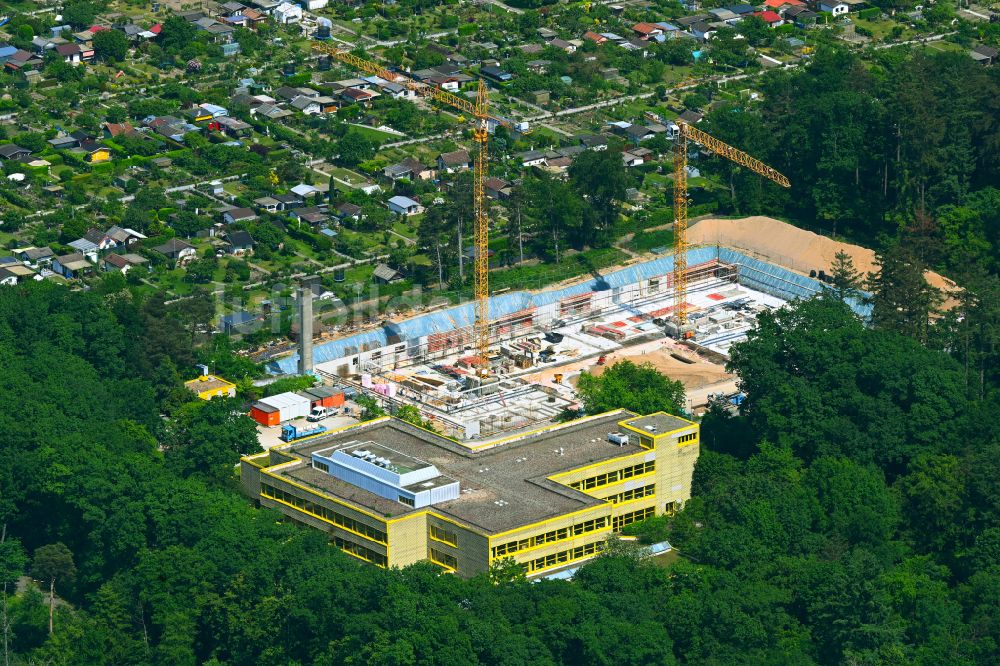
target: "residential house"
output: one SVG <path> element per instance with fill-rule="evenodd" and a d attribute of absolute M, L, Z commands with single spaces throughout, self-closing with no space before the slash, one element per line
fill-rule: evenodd
<path fill-rule="evenodd" d="M 125 228 L 114 225 L 108 229 L 105 235 L 121 247 L 131 248 L 142 240 L 146 240 L 147 236 L 130 228 Z"/>
<path fill-rule="evenodd" d="M 574 43 L 558 38 L 556 38 L 549 41 L 549 46 L 556 48 L 570 54 L 574 53 L 577 47 Z"/>
<path fill-rule="evenodd" d="M 81 240 L 91 245 L 91 251 L 104 252 L 118 247 L 118 241 L 113 238 L 105 232 L 95 228 L 90 228 L 84 235 Z M 84 250 L 77 248 L 82 253 Z"/>
<path fill-rule="evenodd" d="M 769 27 L 774 28 L 784 25 L 785 21 L 779 14 L 773 11 L 767 10 L 768 11 L 755 12 L 754 15 L 762 19 Z"/>
<path fill-rule="evenodd" d="M 68 43 L 66 44 L 61 44 L 55 47 L 56 53 L 66 62 L 74 65 L 79 64 L 82 60 L 82 50 L 79 44 L 73 43 Z"/>
<path fill-rule="evenodd" d="M 646 148 L 635 148 L 622 153 L 623 162 L 626 167 L 632 167 L 640 165 L 653 160 L 653 152 Z"/>
<path fill-rule="evenodd" d="M 818 14 L 804 7 L 792 6 L 784 6 L 782 16 L 785 18 L 786 22 L 790 22 L 801 28 L 807 28 L 815 25 L 818 18 Z"/>
<path fill-rule="evenodd" d="M 238 207 L 225 211 L 222 216 L 223 222 L 228 225 L 233 223 L 253 220 L 257 218 L 257 214 L 250 208 Z"/>
<path fill-rule="evenodd" d="M 416 90 L 396 82 L 387 82 L 381 86 L 383 91 L 385 92 L 395 99 L 414 99 L 418 96 Z"/>
<path fill-rule="evenodd" d="M 428 78 L 427 83 L 442 90 L 450 92 L 458 92 L 460 88 L 461 84 L 458 78 L 459 77 L 447 75 L 439 75 Z"/>
<path fill-rule="evenodd" d="M 279 204 L 278 200 L 272 197 L 265 196 L 253 200 L 253 202 L 257 207 L 267 212 L 277 212 Z"/>
<path fill-rule="evenodd" d="M 739 16 L 744 17 L 752 14 L 756 9 L 753 5 L 747 4 L 738 4 L 726 7 L 731 11 Z"/>
<path fill-rule="evenodd" d="M 676 38 L 681 32 L 680 28 L 676 25 L 666 22 L 658 22 L 654 24 L 661 29 L 663 33 L 664 40 Z"/>
<path fill-rule="evenodd" d="M 315 103 L 319 105 L 320 111 L 322 113 L 334 113 L 339 109 L 340 105 L 338 101 L 333 97 L 320 95 L 314 98 L 312 98 Z"/>
<path fill-rule="evenodd" d="M 708 11 L 713 17 L 715 21 L 724 23 L 728 25 L 734 25 L 744 18 L 727 8 L 715 8 Z"/>
<path fill-rule="evenodd" d="M 659 37 L 663 35 L 663 30 L 657 25 L 645 22 L 641 22 L 634 25 L 632 29 L 635 35 L 641 40 L 646 41 Z"/>
<path fill-rule="evenodd" d="M 513 80 L 515 75 L 502 69 L 497 65 L 485 65 L 480 68 L 480 74 L 484 77 L 501 83 L 505 83 Z"/>
<path fill-rule="evenodd" d="M 973 48 L 970 53 L 973 60 L 984 66 L 988 66 L 998 61 L 998 50 L 994 48 L 982 44 Z"/>
<path fill-rule="evenodd" d="M 706 41 L 715 35 L 716 29 L 704 21 L 697 21 L 690 26 L 690 32 L 695 38 L 701 41 Z"/>
<path fill-rule="evenodd" d="M 404 178 L 412 180 L 426 180 L 434 177 L 434 171 L 413 158 L 407 158 L 396 164 L 386 167 L 383 171 L 383 175 L 391 180 L 395 181 Z"/>
<path fill-rule="evenodd" d="M 295 208 L 289 212 L 289 216 L 299 222 L 304 222 L 312 226 L 317 226 L 325 223 L 329 220 L 329 216 L 324 207 L 314 206 Z"/>
<path fill-rule="evenodd" d="M 300 95 L 291 100 L 290 106 L 298 110 L 305 115 L 315 115 L 321 113 L 322 111 L 320 104 L 315 99 Z"/>
<path fill-rule="evenodd" d="M 183 266 L 197 258 L 197 251 L 194 246 L 180 239 L 172 238 L 164 244 L 153 248 L 153 251 L 157 252 L 173 262 L 175 266 Z"/>
<path fill-rule="evenodd" d="M 392 212 L 400 215 L 409 216 L 420 214 L 424 211 L 424 207 L 418 202 L 406 196 L 397 195 L 390 198 L 387 203 L 389 210 Z"/>
<path fill-rule="evenodd" d="M 626 127 L 623 133 L 625 137 L 637 145 L 642 141 L 646 140 L 654 136 L 654 132 L 649 127 L 633 124 Z"/>
<path fill-rule="evenodd" d="M 362 217 L 362 208 L 353 203 L 345 202 L 336 207 L 336 217 L 342 221 L 350 219 L 350 220 L 359 221 Z"/>
<path fill-rule="evenodd" d="M 315 187 L 304 183 L 300 183 L 290 189 L 290 193 L 296 195 L 304 200 L 314 196 L 320 191 Z"/>
<path fill-rule="evenodd" d="M 108 147 L 96 142 L 90 141 L 91 142 L 82 143 L 79 149 L 85 153 L 84 158 L 87 162 L 96 164 L 111 161 L 111 152 Z"/>
<path fill-rule="evenodd" d="M 699 122 L 703 119 L 703 114 L 697 112 L 692 110 L 685 110 L 679 114 L 679 120 L 683 121 L 689 124 L 695 124 Z"/>
<path fill-rule="evenodd" d="M 463 149 L 447 153 L 440 154 L 437 158 L 438 171 L 450 174 L 459 171 L 471 168 L 471 158 L 467 150 Z"/>
<path fill-rule="evenodd" d="M 763 10 L 771 10 L 783 16 L 784 16 L 786 10 L 791 7 L 805 7 L 806 3 L 801 0 L 765 0 L 763 6 Z"/>
<path fill-rule="evenodd" d="M 68 279 L 76 279 L 84 277 L 93 273 L 94 267 L 81 253 L 74 253 L 55 257 L 52 262 L 52 270 L 56 273 Z"/>
<path fill-rule="evenodd" d="M 546 164 L 546 154 L 537 150 L 530 150 L 520 154 L 519 158 L 521 161 L 523 167 L 527 167 L 540 166 Z"/>
<path fill-rule="evenodd" d="M 257 115 L 272 120 L 280 120 L 288 117 L 294 115 L 292 112 L 275 104 L 266 103 L 251 109 L 251 116 Z"/>
<path fill-rule="evenodd" d="M 848 13 L 850 8 L 848 4 L 835 0 L 819 0 L 814 4 L 820 11 L 830 13 L 832 16 L 837 17 Z"/>
<path fill-rule="evenodd" d="M 485 181 L 484 188 L 486 196 L 495 200 L 509 199 L 512 195 L 512 189 L 507 181 L 496 177 L 490 177 Z"/>
<path fill-rule="evenodd" d="M 341 97 L 348 102 L 360 104 L 364 106 L 368 106 L 371 100 L 378 96 L 374 91 L 364 90 L 357 88 L 347 88 L 341 92 Z"/>
<path fill-rule="evenodd" d="M 285 24 L 296 23 L 301 21 L 303 16 L 303 12 L 301 7 L 287 2 L 283 2 L 274 9 L 272 15 L 278 23 Z"/>
<path fill-rule="evenodd" d="M 79 253 L 92 262 L 96 262 L 98 258 L 98 247 L 91 241 L 85 238 L 81 238 L 70 242 L 66 245 Z"/>
<path fill-rule="evenodd" d="M 8 144 L 0 145 L 0 159 L 7 160 L 17 160 L 26 158 L 32 154 L 32 151 L 12 143 Z"/>
<path fill-rule="evenodd" d="M 29 265 L 38 267 L 47 266 L 53 261 L 55 254 L 50 248 L 46 247 L 37 248 L 31 247 L 16 249 L 12 250 L 12 254 L 21 261 Z"/>
<path fill-rule="evenodd" d="M 373 273 L 373 278 L 375 282 L 383 284 L 389 284 L 401 281 L 404 276 L 398 271 L 384 264 L 378 264 Z"/>
<path fill-rule="evenodd" d="M 106 122 L 102 124 L 102 133 L 105 138 L 115 138 L 121 136 L 131 136 L 137 133 L 135 129 L 128 121 L 119 124 L 117 123 Z"/>
<path fill-rule="evenodd" d="M 247 136 L 251 133 L 252 126 L 245 122 L 236 118 L 226 116 L 216 119 L 214 122 L 225 134 L 234 138 L 241 138 Z"/>
<path fill-rule="evenodd" d="M 0 286 L 12 286 L 16 285 L 18 281 L 18 277 L 17 273 L 12 271 L 7 268 L 0 266 Z"/>
<path fill-rule="evenodd" d="M 229 335 L 238 334 L 244 335 L 252 333 L 260 329 L 262 317 L 245 311 L 239 311 L 231 314 L 220 316 L 220 329 L 225 333 Z"/>
<path fill-rule="evenodd" d="M 102 260 L 101 265 L 102 269 L 106 272 L 120 272 L 125 275 L 134 267 L 142 266 L 148 264 L 148 259 L 140 255 L 132 253 L 124 254 L 109 254 Z"/>
<path fill-rule="evenodd" d="M 229 254 L 236 256 L 247 256 L 253 254 L 254 241 L 249 232 L 240 230 L 227 232 L 224 236 L 225 240 L 225 251 Z"/>
<path fill-rule="evenodd" d="M 602 151 L 608 149 L 608 138 L 602 135 L 582 135 L 578 137 L 581 145 L 588 149 L 598 151 Z"/>
<path fill-rule="evenodd" d="M 278 209 L 280 211 L 285 211 L 304 205 L 305 202 L 303 198 L 296 194 L 290 192 L 285 194 L 276 194 L 273 198 L 279 202 Z"/>
<path fill-rule="evenodd" d="M 70 149 L 78 146 L 79 144 L 78 140 L 74 137 L 67 135 L 62 135 L 49 140 L 48 143 L 56 150 L 61 150 Z"/>

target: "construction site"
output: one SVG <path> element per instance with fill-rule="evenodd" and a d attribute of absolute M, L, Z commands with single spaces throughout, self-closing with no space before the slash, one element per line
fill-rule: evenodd
<path fill-rule="evenodd" d="M 674 256 L 637 263 L 586 281 L 540 292 L 510 292 L 489 298 L 490 326 L 486 373 L 482 371 L 475 345 L 475 307 L 469 303 L 397 321 L 386 321 L 371 330 L 315 346 L 275 362 L 273 371 L 291 374 L 305 370 L 299 359 L 309 356 L 314 374 L 330 384 L 352 388 L 380 399 L 389 406 L 412 405 L 441 431 L 462 441 L 498 436 L 552 422 L 565 411 L 580 408 L 574 390 L 575 379 L 584 371 L 597 373 L 614 360 L 631 357 L 637 362 L 650 362 L 669 376 L 684 382 L 689 394 L 688 410 L 695 413 L 707 403 L 709 393 L 732 393 L 736 384 L 724 367 L 730 346 L 745 337 L 759 311 L 776 308 L 791 299 L 813 296 L 824 288 L 822 282 L 717 244 L 687 249 L 685 308 L 688 322 L 681 333 L 675 321 Z"/>

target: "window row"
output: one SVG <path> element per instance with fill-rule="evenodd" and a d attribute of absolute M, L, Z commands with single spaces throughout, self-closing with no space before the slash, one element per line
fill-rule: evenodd
<path fill-rule="evenodd" d="M 314 459 L 312 462 L 314 468 L 329 474 L 329 468 L 328 464 Z"/>
<path fill-rule="evenodd" d="M 348 541 L 340 537 L 334 536 L 333 543 L 342 550 L 354 556 L 383 568 L 387 568 L 387 559 L 385 555 L 381 554 L 350 541 Z"/>
<path fill-rule="evenodd" d="M 633 500 L 651 496 L 655 494 L 655 484 L 648 484 L 604 498 L 613 504 L 617 504 Z"/>
<path fill-rule="evenodd" d="M 655 471 L 655 460 L 651 460 L 646 462 L 590 477 L 570 484 L 570 487 L 579 490 L 587 490 L 613 484 L 623 480 Z"/>
<path fill-rule="evenodd" d="M 457 559 L 451 555 L 432 548 L 429 551 L 429 560 L 432 562 L 452 571 L 457 571 Z"/>
<path fill-rule="evenodd" d="M 697 439 L 697 431 L 692 433 L 684 434 L 677 439 L 678 444 L 689 442 Z"/>
<path fill-rule="evenodd" d="M 608 524 L 608 517 L 601 517 L 579 523 L 572 526 L 558 529 L 534 536 L 498 545 L 492 548 L 492 557 L 498 557 L 509 555 L 538 546 L 566 539 L 606 528 Z"/>
<path fill-rule="evenodd" d="M 652 517 L 655 513 L 655 510 L 652 506 L 644 509 L 638 510 L 615 517 L 613 521 L 613 530 L 616 532 L 620 531 L 624 526 Z"/>
<path fill-rule="evenodd" d="M 261 483 L 261 496 L 269 498 L 284 503 L 339 527 L 379 543 L 386 544 L 388 539 L 386 532 L 341 514 L 328 507 L 304 499 L 278 488 Z"/>
<path fill-rule="evenodd" d="M 593 542 L 588 544 L 563 551 L 557 553 L 534 559 L 524 564 L 527 573 L 528 573 L 577 560 L 595 554 L 603 548 L 603 542 Z"/>
<path fill-rule="evenodd" d="M 458 546 L 458 541 L 457 534 L 454 532 L 432 524 L 429 529 L 429 537 L 433 540 L 445 543 L 452 546 Z"/>

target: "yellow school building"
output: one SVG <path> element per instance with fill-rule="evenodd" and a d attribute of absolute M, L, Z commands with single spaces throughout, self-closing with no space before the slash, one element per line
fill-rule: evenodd
<path fill-rule="evenodd" d="M 349 555 L 382 567 L 405 566 L 425 559 L 457 575 L 470 576 L 486 572 L 494 562 L 512 557 L 533 578 L 578 565 L 600 553 L 608 537 L 634 522 L 680 509 L 690 496 L 691 481 L 699 450 L 699 425 L 664 413 L 640 416 L 619 410 L 479 444 L 461 443 L 387 416 L 241 459 L 241 480 L 247 495 L 297 521 L 329 533 L 331 542 Z"/>

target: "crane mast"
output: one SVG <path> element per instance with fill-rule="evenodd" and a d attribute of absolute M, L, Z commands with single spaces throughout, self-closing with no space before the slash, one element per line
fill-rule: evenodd
<path fill-rule="evenodd" d="M 510 122 L 490 115 L 488 87 L 480 78 L 475 102 L 453 94 L 439 88 L 418 83 L 409 77 L 392 72 L 383 66 L 327 44 L 314 44 L 313 48 L 357 69 L 392 82 L 399 82 L 420 95 L 448 105 L 470 115 L 473 119 L 473 136 L 478 148 L 474 166 L 473 190 L 474 218 L 474 245 L 475 249 L 474 274 L 475 320 L 473 330 L 473 345 L 477 360 L 477 373 L 481 378 L 489 375 L 489 227 L 488 202 L 485 192 L 485 184 L 488 174 L 488 148 L 491 123 L 514 129 Z"/>
<path fill-rule="evenodd" d="M 687 239 L 688 213 L 687 163 L 688 159 L 688 140 L 693 141 L 706 149 L 754 172 L 786 188 L 790 187 L 790 181 L 778 171 L 753 157 L 721 141 L 683 121 L 677 120 L 678 132 L 675 142 L 673 166 L 674 172 L 674 259 L 673 278 L 674 300 L 673 314 L 679 327 L 685 325 L 688 319 L 687 286 L 688 282 L 687 267 L 687 251 L 689 247 Z"/>

